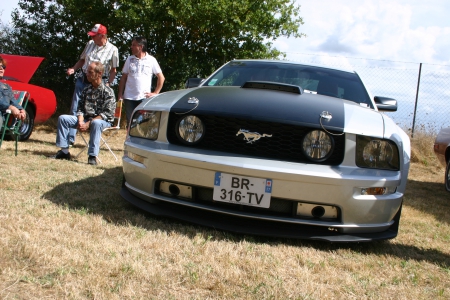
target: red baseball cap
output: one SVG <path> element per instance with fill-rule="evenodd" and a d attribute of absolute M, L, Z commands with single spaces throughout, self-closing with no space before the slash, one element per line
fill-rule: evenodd
<path fill-rule="evenodd" d="M 93 28 L 88 33 L 89 36 L 94 36 L 98 34 L 107 34 L 107 29 L 104 25 L 100 24 L 95 24 Z"/>

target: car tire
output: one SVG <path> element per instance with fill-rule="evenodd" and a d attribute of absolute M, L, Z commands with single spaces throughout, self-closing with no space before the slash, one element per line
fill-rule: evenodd
<path fill-rule="evenodd" d="M 25 141 L 29 139 L 34 128 L 34 123 L 35 115 L 34 110 L 29 104 L 26 108 L 26 117 L 24 121 L 22 123 L 20 129 L 20 134 L 19 141 Z M 8 138 L 13 141 L 13 139 L 12 135 Z"/>
<path fill-rule="evenodd" d="M 444 179 L 445 183 L 445 187 L 448 192 L 450 192 L 450 159 L 447 163 L 445 174 L 445 178 Z"/>

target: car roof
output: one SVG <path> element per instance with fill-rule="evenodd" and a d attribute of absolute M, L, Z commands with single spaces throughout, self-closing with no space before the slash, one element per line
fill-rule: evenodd
<path fill-rule="evenodd" d="M 227 64 L 231 62 L 261 62 L 272 63 L 297 65 L 306 66 L 310 66 L 314 67 L 330 69 L 342 71 L 351 73 L 355 73 L 357 72 L 350 68 L 338 67 L 330 67 L 332 66 L 318 64 L 304 63 L 294 61 L 282 60 L 261 59 L 235 59 L 231 61 L 227 63 Z"/>

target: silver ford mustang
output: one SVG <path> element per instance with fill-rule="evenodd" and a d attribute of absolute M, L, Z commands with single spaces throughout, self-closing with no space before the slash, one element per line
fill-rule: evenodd
<path fill-rule="evenodd" d="M 410 161 L 410 142 L 406 133 L 381 111 L 396 111 L 397 103 L 394 99 L 371 96 L 358 75 L 354 72 L 281 61 L 261 60 L 233 60 L 220 68 L 205 80 L 191 79 L 186 82 L 190 88 L 160 94 L 144 102 L 134 111 L 124 146 L 123 166 L 124 178 L 121 196 L 132 204 L 155 215 L 170 217 L 222 230 L 256 235 L 323 240 L 335 242 L 359 242 L 395 238 L 398 232 L 402 205 Z"/>

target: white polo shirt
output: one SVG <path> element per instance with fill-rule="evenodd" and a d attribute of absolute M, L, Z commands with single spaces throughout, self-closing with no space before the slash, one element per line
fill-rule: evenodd
<path fill-rule="evenodd" d="M 136 100 L 140 100 L 145 98 L 145 92 L 151 92 L 151 87 L 153 74 L 157 74 L 162 72 L 160 67 L 156 59 L 152 56 L 147 53 L 144 57 L 140 59 L 133 55 L 130 55 L 127 59 L 124 65 L 122 72 L 128 75 L 123 95 L 123 99 Z"/>

